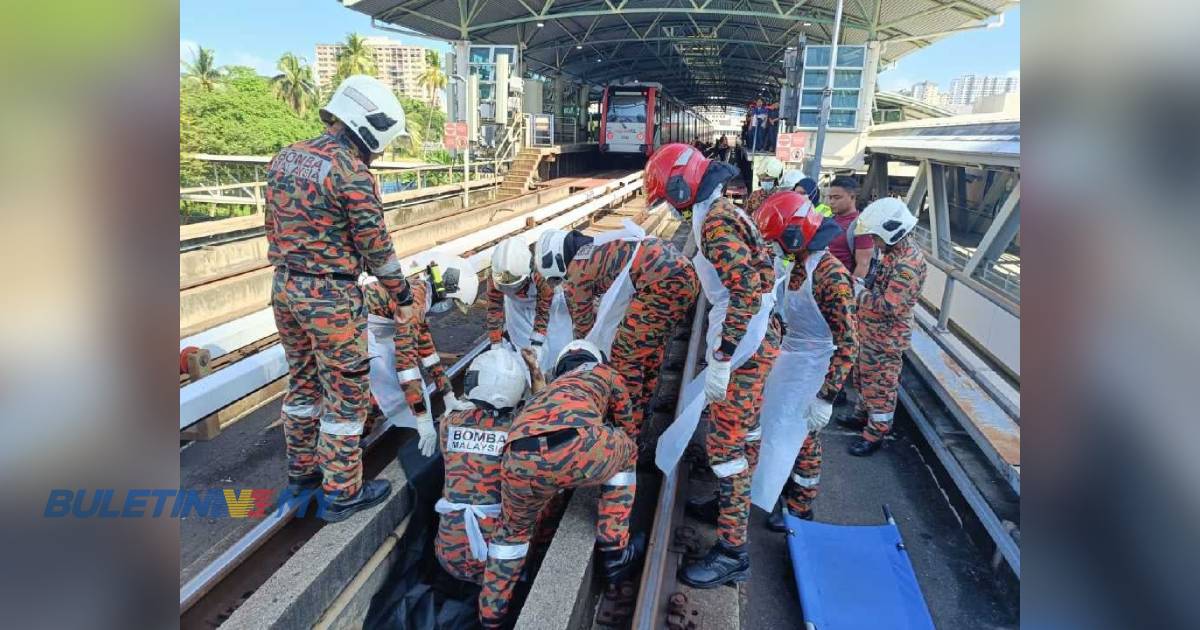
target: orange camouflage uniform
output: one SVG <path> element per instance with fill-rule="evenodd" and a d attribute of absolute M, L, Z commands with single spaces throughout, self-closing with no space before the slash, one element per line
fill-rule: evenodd
<path fill-rule="evenodd" d="M 528 298 L 532 287 L 536 285 L 537 297 L 533 330 L 533 339 L 540 338 L 544 341 L 548 327 L 550 311 L 554 295 L 553 289 L 545 279 L 537 272 L 532 275 L 533 282 L 528 282 L 516 295 L 523 298 Z M 486 322 L 490 343 L 500 343 L 505 331 L 506 317 L 504 307 L 505 294 L 497 288 L 493 280 L 489 278 L 487 293 L 487 305 Z"/>
<path fill-rule="evenodd" d="M 636 439 L 655 388 L 665 353 L 666 343 L 672 328 L 683 319 L 696 300 L 699 286 L 693 265 L 669 242 L 650 236 L 639 243 L 619 240 L 596 246 L 589 244 L 580 248 L 567 267 L 564 282 L 564 294 L 574 327 L 574 338 L 584 338 L 594 325 L 598 303 L 638 250 L 629 271 L 634 292 L 612 344 L 611 365 L 623 376 L 633 407 L 633 430 L 629 436 Z"/>
<path fill-rule="evenodd" d="M 583 365 L 555 379 L 531 399 L 512 422 L 502 462 L 501 519 L 491 541 L 479 603 L 480 620 L 484 627 L 499 627 L 507 613 L 513 589 L 524 565 L 528 546 L 537 517 L 562 488 L 602 485 L 596 536 L 599 549 L 621 549 L 629 543 L 629 520 L 636 490 L 636 445 L 626 432 L 635 430 L 630 400 L 620 374 L 609 365 Z M 546 438 L 564 431 L 575 432 L 567 442 L 551 447 Z M 514 449 L 514 442 L 531 437 L 536 438 L 534 450 Z"/>
<path fill-rule="evenodd" d="M 265 220 L 269 263 L 275 267 L 271 304 L 289 368 L 289 382 L 281 412 L 290 477 L 308 476 L 321 467 L 326 493 L 347 497 L 357 494 L 362 478 L 359 442 L 369 407 L 368 362 L 364 297 L 356 282 L 360 271 L 371 270 L 398 303 L 411 303 L 411 294 L 386 229 L 376 182 L 345 131 L 290 145 L 279 152 L 268 165 Z"/>
<path fill-rule="evenodd" d="M 367 285 L 366 300 L 369 312 L 378 316 L 391 318 L 396 321 L 396 330 L 393 338 L 395 350 L 395 365 L 407 403 L 415 416 L 426 412 L 422 375 L 422 368 L 428 373 L 437 391 L 451 392 L 451 386 L 433 341 L 425 314 L 430 288 L 426 281 L 412 283 L 411 288 L 415 306 L 409 319 L 403 319 L 395 302 L 377 282 Z"/>

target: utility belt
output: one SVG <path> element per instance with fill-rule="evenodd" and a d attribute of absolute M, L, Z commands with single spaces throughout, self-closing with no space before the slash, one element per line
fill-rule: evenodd
<path fill-rule="evenodd" d="M 357 283 L 358 278 L 358 274 L 353 274 L 334 272 L 322 273 L 318 273 L 302 270 L 295 269 L 288 267 L 281 267 L 290 275 L 323 279 L 331 279 Z"/>
<path fill-rule="evenodd" d="M 538 452 L 543 442 L 548 450 L 554 450 L 568 443 L 580 435 L 580 430 L 576 428 L 569 428 L 525 437 L 510 441 L 507 446 L 510 451 L 523 452 Z"/>

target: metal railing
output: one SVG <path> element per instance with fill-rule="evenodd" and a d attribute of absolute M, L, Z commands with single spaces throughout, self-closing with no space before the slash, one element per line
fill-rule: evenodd
<path fill-rule="evenodd" d="M 555 141 L 559 144 L 574 144 L 578 142 L 578 123 L 576 119 L 572 117 L 555 117 L 554 122 L 554 135 Z"/>

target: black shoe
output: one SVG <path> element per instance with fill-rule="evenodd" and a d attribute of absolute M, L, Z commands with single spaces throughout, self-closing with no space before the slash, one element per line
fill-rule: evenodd
<path fill-rule="evenodd" d="M 767 523 L 767 528 L 775 532 L 782 533 L 786 533 L 788 530 L 784 516 L 784 510 L 787 509 L 788 513 L 797 519 L 812 521 L 814 518 L 812 511 L 810 510 L 802 514 L 796 514 L 789 509 L 782 506 L 781 501 L 772 512 Z"/>
<path fill-rule="evenodd" d="M 391 483 L 386 480 L 372 480 L 364 483 L 360 490 L 354 497 L 328 502 L 319 513 L 321 519 L 330 523 L 343 521 L 358 512 L 376 506 L 385 500 L 391 494 Z"/>
<path fill-rule="evenodd" d="M 323 479 L 322 472 L 318 471 L 304 476 L 288 476 L 288 483 L 286 493 L 290 496 L 294 497 L 318 488 L 322 485 Z"/>
<path fill-rule="evenodd" d="M 871 455 L 882 447 L 882 439 L 873 442 L 865 439 L 860 439 L 848 448 L 849 455 L 859 457 L 866 457 Z"/>
<path fill-rule="evenodd" d="M 750 566 L 749 555 L 745 545 L 734 547 L 729 546 L 719 539 L 705 556 L 680 568 L 678 578 L 681 582 L 694 588 L 707 589 L 748 580 L 750 576 Z"/>
<path fill-rule="evenodd" d="M 645 549 L 645 532 L 639 532 L 633 536 L 625 547 L 614 550 L 606 550 L 600 552 L 602 567 L 607 584 L 616 584 L 625 579 L 641 559 Z"/>
<path fill-rule="evenodd" d="M 853 430 L 862 430 L 867 424 L 867 418 L 855 415 L 843 415 L 836 419 L 837 424 L 842 427 Z"/>
<path fill-rule="evenodd" d="M 847 403 L 847 395 L 844 389 L 843 390 L 839 390 L 834 400 L 834 405 L 839 405 Z"/>
<path fill-rule="evenodd" d="M 685 514 L 702 522 L 714 524 L 717 522 L 719 514 L 719 495 L 715 492 L 710 496 L 689 498 L 685 505 Z"/>

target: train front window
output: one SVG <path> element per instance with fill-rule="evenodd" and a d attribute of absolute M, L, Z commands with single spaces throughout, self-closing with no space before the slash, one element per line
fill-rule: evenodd
<path fill-rule="evenodd" d="M 617 123 L 646 123 L 646 97 L 641 94 L 627 94 L 615 93 L 610 96 L 609 103 L 608 122 Z"/>

